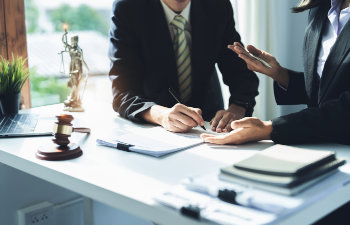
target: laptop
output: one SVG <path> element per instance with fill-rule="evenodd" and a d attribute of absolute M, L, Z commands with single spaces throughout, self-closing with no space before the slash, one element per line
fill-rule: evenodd
<path fill-rule="evenodd" d="M 4 116 L 0 114 L 0 138 L 17 137 L 23 137 L 44 136 L 48 136 L 53 135 L 53 129 L 55 118 L 51 117 L 43 118 L 39 116 L 41 115 L 29 113 L 24 113 L 22 114 L 18 114 L 10 116 Z"/>

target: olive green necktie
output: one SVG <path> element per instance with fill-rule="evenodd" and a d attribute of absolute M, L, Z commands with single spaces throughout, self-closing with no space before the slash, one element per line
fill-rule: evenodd
<path fill-rule="evenodd" d="M 192 72 L 191 65 L 191 61 L 190 50 L 186 40 L 185 33 L 184 29 L 185 29 L 186 20 L 182 15 L 178 15 L 170 22 L 176 29 L 175 36 L 173 41 L 173 45 L 175 53 L 177 64 L 177 70 L 179 85 L 180 96 L 181 100 L 185 103 L 190 99 L 192 90 L 191 86 L 192 81 L 191 72 Z"/>

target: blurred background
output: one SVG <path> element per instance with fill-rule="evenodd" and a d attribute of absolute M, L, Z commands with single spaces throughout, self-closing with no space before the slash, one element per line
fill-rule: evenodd
<path fill-rule="evenodd" d="M 67 85 L 69 58 L 67 53 L 62 56 L 57 54 L 64 49 L 61 40 L 64 32 L 62 26 L 63 22 L 69 24 L 69 36 L 79 35 L 79 46 L 84 50 L 84 58 L 90 69 L 86 95 L 84 98 L 91 101 L 95 99 L 104 99 L 111 102 L 111 89 L 107 76 L 109 68 L 108 49 L 108 35 L 110 12 L 113 0 L 76 0 L 72 1 L 64 0 L 47 1 L 43 0 L 25 0 L 28 55 L 29 65 L 31 72 L 31 101 L 33 107 L 64 102 L 69 92 Z M 292 14 L 290 9 L 298 4 L 298 0 L 281 1 L 277 0 L 231 0 L 234 11 L 236 29 L 240 32 L 244 45 L 251 44 L 274 55 L 284 67 L 298 71 L 302 71 L 302 51 L 303 37 L 307 19 L 307 13 Z M 259 75 L 260 82 L 259 93 L 254 115 L 264 120 L 268 120 L 281 115 L 299 110 L 305 106 L 277 106 L 274 99 L 272 80 L 263 75 Z M 222 85 L 226 107 L 229 95 L 227 86 Z"/>

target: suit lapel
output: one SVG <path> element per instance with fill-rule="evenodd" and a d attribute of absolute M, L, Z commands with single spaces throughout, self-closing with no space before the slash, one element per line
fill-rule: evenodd
<path fill-rule="evenodd" d="M 320 7 L 316 13 L 315 11 L 315 16 L 313 20 L 307 29 L 307 35 L 305 41 L 305 46 L 307 46 L 304 52 L 304 58 L 305 62 L 304 66 L 305 72 L 305 81 L 306 91 L 311 100 L 312 103 L 317 102 L 317 99 L 315 102 L 315 97 L 317 97 L 317 92 L 313 87 L 315 80 L 315 71 L 317 63 L 316 59 L 318 51 L 318 47 L 320 46 L 321 36 L 322 30 L 327 19 L 327 15 L 328 9 L 327 7 Z"/>
<path fill-rule="evenodd" d="M 320 92 L 319 103 L 321 102 L 325 95 L 332 82 L 337 76 L 337 71 L 342 62 L 347 54 L 349 53 L 350 49 L 350 23 L 349 20 L 338 37 L 326 61 L 321 79 L 320 88 Z"/>
<path fill-rule="evenodd" d="M 204 88 L 203 87 L 202 83 L 205 79 L 204 80 L 202 76 L 201 69 L 203 62 L 208 63 L 208 54 L 210 54 L 210 49 L 208 49 L 209 44 L 212 36 L 213 35 L 207 32 L 214 29 L 211 29 L 212 23 L 209 19 L 208 14 L 203 6 L 202 0 L 191 0 L 191 11 L 190 13 L 192 33 L 191 31 L 192 41 L 192 50 L 191 54 L 192 72 L 192 88 L 193 98 L 200 99 L 202 96 L 195 96 L 196 93 L 200 95 L 204 91 L 200 89 Z"/>
<path fill-rule="evenodd" d="M 149 55 L 154 58 L 155 62 L 160 70 L 161 78 L 159 76 L 160 82 L 164 82 L 164 85 L 168 85 L 177 91 L 178 89 L 177 69 L 174 50 L 173 49 L 173 45 L 168 26 L 164 11 L 160 2 L 160 0 L 151 0 L 149 17 L 150 19 L 145 18 L 145 22 L 144 29 L 147 29 L 149 31 L 146 31 L 148 37 L 144 37 L 147 39 L 147 46 L 151 46 L 149 50 Z"/>

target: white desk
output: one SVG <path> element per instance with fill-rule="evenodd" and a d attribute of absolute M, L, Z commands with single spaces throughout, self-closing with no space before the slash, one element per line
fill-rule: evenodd
<path fill-rule="evenodd" d="M 72 114 L 81 121 L 81 125 L 87 126 L 92 129 L 91 135 L 87 136 L 83 134 L 73 134 L 71 140 L 80 144 L 83 150 L 83 155 L 76 159 L 65 161 L 43 161 L 34 157 L 38 146 L 50 141 L 50 137 L 0 139 L 0 162 L 17 169 L 65 188 L 139 217 L 148 220 L 161 224 L 176 225 L 180 224 L 185 225 L 205 224 L 185 217 L 174 211 L 159 205 L 154 201 L 153 197 L 177 184 L 184 178 L 216 171 L 221 167 L 228 165 L 253 154 L 256 150 L 260 150 L 270 146 L 272 142 L 264 142 L 239 146 L 215 146 L 203 145 L 159 159 L 134 153 L 125 152 L 106 147 L 97 146 L 95 140 L 105 134 L 136 125 L 119 117 L 112 110 L 110 106 L 90 108 L 86 113 Z M 350 200 L 350 184 L 335 193 L 300 212 L 293 214 L 279 224 L 308 224 L 317 220 Z M 311 145 L 306 148 L 325 150 L 336 150 L 338 156 L 345 157 L 350 163 L 350 147 L 333 144 L 327 145 Z M 60 113 L 57 109 L 62 106 L 49 106 L 49 107 L 33 109 L 32 111 L 51 116 Z"/>

